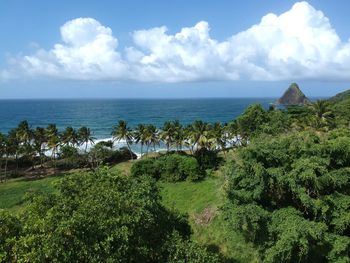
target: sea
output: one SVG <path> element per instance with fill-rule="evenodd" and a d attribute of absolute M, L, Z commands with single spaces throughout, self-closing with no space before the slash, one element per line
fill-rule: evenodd
<path fill-rule="evenodd" d="M 196 120 L 201 120 L 212 123 L 217 122 L 226 123 L 234 119 L 238 116 L 251 104 L 258 103 L 267 109 L 277 98 L 202 98 L 200 99 L 41 99 L 19 100 L 0 100 L 0 132 L 6 133 L 11 129 L 16 127 L 20 121 L 27 120 L 33 129 L 38 126 L 44 127 L 51 123 L 55 123 L 60 131 L 69 126 L 76 128 L 87 125 L 92 131 L 94 136 L 98 141 L 111 139 L 111 135 L 112 127 L 118 123 L 118 120 L 126 120 L 131 128 L 135 127 L 139 123 L 155 125 L 160 128 L 164 122 L 170 120 L 178 120 L 185 125 L 191 123 Z M 138 153 L 139 147 L 133 145 L 133 149 Z M 124 146 L 122 142 L 119 146 Z"/>

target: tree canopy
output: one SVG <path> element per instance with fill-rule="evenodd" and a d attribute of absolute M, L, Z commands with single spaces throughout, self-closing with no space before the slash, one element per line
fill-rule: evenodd
<path fill-rule="evenodd" d="M 350 232 L 350 135 L 349 130 L 335 130 L 325 134 L 318 134 L 314 132 L 306 132 L 262 138 L 258 138 L 239 151 L 237 162 L 227 167 L 227 174 L 229 181 L 227 192 L 230 201 L 226 209 L 227 216 L 232 228 L 243 233 L 246 239 L 255 243 L 260 249 L 265 262 L 349 262 L 350 240 L 349 236 Z"/>
<path fill-rule="evenodd" d="M 66 177 L 56 186 L 56 192 L 36 194 L 28 197 L 29 203 L 18 218 L 0 210 L 0 230 L 2 238 L 0 242 L 1 253 L 0 261 L 37 262 L 187 262 L 187 258 L 193 258 L 193 262 L 216 262 L 217 257 L 208 252 L 205 248 L 192 243 L 187 239 L 189 234 L 189 227 L 184 217 L 167 210 L 161 204 L 157 188 L 153 181 L 147 177 L 131 178 L 112 172 L 105 168 L 93 173 L 78 174 Z M 179 252 L 179 248 L 188 246 L 186 249 Z"/>

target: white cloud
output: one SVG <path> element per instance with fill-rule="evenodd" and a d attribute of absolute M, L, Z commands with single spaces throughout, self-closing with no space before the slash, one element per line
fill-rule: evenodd
<path fill-rule="evenodd" d="M 6 70 L 0 70 L 0 81 L 7 81 L 11 79 L 12 79 L 12 77 L 10 73 Z"/>
<path fill-rule="evenodd" d="M 38 76 L 53 77 L 69 79 L 103 79 L 126 78 L 128 74 L 128 64 L 123 61 L 116 49 L 118 45 L 118 40 L 113 36 L 110 28 L 102 26 L 99 22 L 91 18 L 79 18 L 67 22 L 60 29 L 63 43 L 54 45 L 53 49 L 48 51 L 42 50 L 38 50 L 34 55 L 30 55 L 15 59 L 14 64 L 20 68 L 22 72 L 30 76 Z"/>
<path fill-rule="evenodd" d="M 258 80 L 330 79 L 343 80 L 350 80 L 350 41 L 342 42 L 327 18 L 322 12 L 315 9 L 306 2 L 298 2 L 290 10 L 280 15 L 270 13 L 263 17 L 259 24 L 254 25 L 245 31 L 236 34 L 221 42 L 212 38 L 209 33 L 210 29 L 208 23 L 204 21 L 199 22 L 195 26 L 183 28 L 176 34 L 168 34 L 165 26 L 143 30 L 139 30 L 132 33 L 134 45 L 126 48 L 123 52 L 118 51 L 118 40 L 113 35 L 111 29 L 102 25 L 93 18 L 80 18 L 69 21 L 61 27 L 61 33 L 62 43 L 56 45 L 50 50 L 38 50 L 36 54 L 13 58 L 9 70 L 3 71 L 2 75 L 9 77 L 9 72 L 31 77 L 51 77 L 69 79 L 103 79 L 172 82 L 208 80 L 235 80 L 239 79 Z"/>

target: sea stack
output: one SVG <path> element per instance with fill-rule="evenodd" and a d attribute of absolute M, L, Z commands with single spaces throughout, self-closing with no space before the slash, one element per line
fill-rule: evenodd
<path fill-rule="evenodd" d="M 292 83 L 289 87 L 284 93 L 282 97 L 276 101 L 276 104 L 279 105 L 303 105 L 308 104 L 311 102 L 310 101 L 300 89 L 298 85 L 296 83 Z"/>

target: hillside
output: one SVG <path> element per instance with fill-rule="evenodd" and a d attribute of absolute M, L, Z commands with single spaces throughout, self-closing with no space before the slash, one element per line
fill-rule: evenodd
<path fill-rule="evenodd" d="M 345 91 L 337 94 L 329 99 L 327 100 L 331 103 L 338 103 L 343 101 L 346 100 L 350 99 L 350 89 L 349 89 Z"/>
<path fill-rule="evenodd" d="M 276 104 L 279 105 L 304 105 L 310 103 L 310 101 L 300 89 L 297 83 L 292 83 L 287 90 L 286 90 L 281 98 L 277 100 Z"/>
<path fill-rule="evenodd" d="M 350 89 L 349 89 L 334 96 L 329 99 L 328 100 L 328 101 L 331 105 L 335 114 L 339 118 L 343 120 L 343 124 L 348 125 L 349 125 L 350 121 Z"/>

